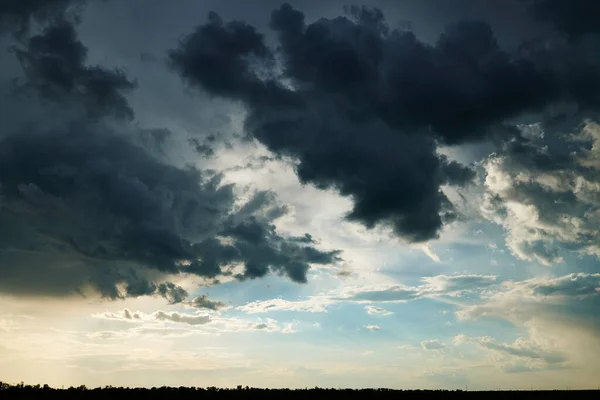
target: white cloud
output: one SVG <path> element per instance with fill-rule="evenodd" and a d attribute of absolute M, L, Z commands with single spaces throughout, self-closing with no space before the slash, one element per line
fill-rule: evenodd
<path fill-rule="evenodd" d="M 392 315 L 393 313 L 383 308 L 374 306 L 365 306 L 364 308 L 367 312 L 368 314 L 373 315 L 380 315 L 385 316 Z"/>
<path fill-rule="evenodd" d="M 429 244 L 424 244 L 426 245 L 422 245 L 421 248 L 426 255 L 432 260 L 437 263 L 441 263 L 439 262 L 441 261 L 439 257 L 434 251 Z"/>
<path fill-rule="evenodd" d="M 371 331 L 378 331 L 382 329 L 377 325 L 366 325 L 365 328 Z"/>
<path fill-rule="evenodd" d="M 494 275 L 486 275 L 468 274 L 466 275 L 457 275 L 451 276 L 445 275 L 441 275 L 430 277 L 426 277 L 421 280 L 426 284 L 420 287 L 423 294 L 430 295 L 459 296 L 467 292 L 479 291 L 495 284 L 497 277 Z"/>
<path fill-rule="evenodd" d="M 330 298 L 324 297 L 312 297 L 306 300 L 298 301 L 292 301 L 279 298 L 262 301 L 251 302 L 236 308 L 237 310 L 245 312 L 249 314 L 263 313 L 277 311 L 317 312 L 326 312 L 326 306 L 332 302 Z"/>

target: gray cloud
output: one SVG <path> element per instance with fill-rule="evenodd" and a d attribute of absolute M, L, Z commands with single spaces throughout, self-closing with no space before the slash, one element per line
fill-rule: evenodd
<path fill-rule="evenodd" d="M 192 307 L 200 309 L 207 309 L 215 311 L 226 307 L 225 303 L 221 301 L 209 299 L 206 295 L 201 295 L 188 302 L 187 304 Z"/>
<path fill-rule="evenodd" d="M 341 296 L 339 300 L 373 302 L 403 302 L 416 299 L 420 297 L 420 294 L 417 288 L 404 287 L 399 285 L 394 286 L 377 288 L 372 289 L 365 287 L 356 290 L 356 292 L 351 291 L 346 298 L 346 296 Z"/>
<path fill-rule="evenodd" d="M 174 284 L 170 282 L 160 283 L 157 287 L 156 291 L 163 297 L 168 300 L 169 303 L 174 304 L 180 303 L 184 301 L 188 294 L 183 288 Z"/>

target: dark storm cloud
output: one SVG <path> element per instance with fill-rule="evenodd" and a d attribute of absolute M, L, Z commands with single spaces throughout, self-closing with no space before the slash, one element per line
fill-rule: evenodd
<path fill-rule="evenodd" d="M 579 36 L 592 33 L 600 33 L 600 27 L 598 23 L 598 17 L 600 14 L 600 2 L 593 0 L 533 0 L 531 6 L 533 13 L 539 18 L 554 25 L 559 30 L 573 37 Z"/>
<path fill-rule="evenodd" d="M 301 60 L 287 75 L 298 80 L 313 72 L 312 81 L 294 91 L 285 88 L 276 81 L 264 77 L 273 72 L 265 72 L 272 59 L 256 31 L 239 22 L 225 23 L 211 14 L 208 24 L 198 27 L 196 31 L 183 38 L 178 48 L 170 52 L 171 64 L 187 82 L 204 87 L 208 92 L 244 100 L 252 112 L 246 121 L 247 130 L 276 154 L 299 159 L 297 173 L 301 181 L 324 189 L 332 188 L 354 199 L 356 205 L 348 218 L 359 221 L 370 227 L 380 223 L 390 223 L 397 233 L 413 241 L 425 240 L 435 236 L 444 222 L 457 218 L 453 208 L 439 188 L 444 184 L 463 184 L 474 176 L 469 170 L 436 155 L 434 138 L 422 135 L 410 135 L 396 132 L 378 120 L 368 117 L 363 106 L 337 99 L 331 92 L 358 77 L 338 77 L 331 71 L 319 71 L 320 65 L 301 65 Z M 281 40 L 288 59 L 287 70 L 291 70 L 294 59 L 288 52 L 298 45 L 298 51 L 306 51 L 299 58 L 309 57 L 308 50 L 301 50 L 308 45 L 293 41 L 305 39 L 301 14 L 287 6 L 273 14 L 272 23 L 273 28 L 285 25 L 291 31 L 281 32 Z M 375 27 L 381 27 L 380 14 L 363 9 L 353 11 L 360 15 L 358 23 L 343 19 L 357 31 L 376 41 Z M 230 44 L 239 30 L 232 27 L 242 27 L 252 34 L 253 41 L 246 39 L 239 45 Z M 212 65 L 220 65 L 225 59 L 234 63 L 235 69 L 207 69 Z M 256 56 L 269 60 L 257 66 Z M 352 65 L 345 61 L 347 68 L 353 69 Z M 365 136 L 373 139 L 365 143 Z M 353 112 L 357 118 L 349 118 Z"/>
<path fill-rule="evenodd" d="M 3 0 L 0 4 L 0 33 L 7 32 L 14 33 L 17 37 L 21 37 L 28 33 L 30 26 L 32 22 L 43 23 L 56 21 L 65 18 L 67 11 L 73 5 L 81 5 L 86 0 Z"/>
<path fill-rule="evenodd" d="M 310 264 L 328 264 L 336 261 L 338 252 L 324 252 L 277 233 L 273 222 L 288 211 L 271 193 L 259 192 L 239 207 L 232 183 L 223 185 L 221 173 L 190 167 L 178 167 L 168 164 L 163 149 L 172 132 L 164 129 L 142 129 L 127 122 L 134 114 L 123 94 L 136 85 L 120 71 L 86 64 L 87 48 L 79 41 L 73 24 L 60 19 L 48 24 L 40 34 L 30 37 L 14 50 L 25 71 L 25 81 L 15 95 L 24 109 L 30 108 L 32 112 L 27 125 L 23 125 L 21 116 L 7 113 L 0 135 L 0 286 L 2 293 L 57 296 L 95 292 L 106 298 L 161 296 L 172 304 L 185 302 L 188 294 L 183 288 L 168 281 L 179 275 L 193 275 L 213 282 L 226 275 L 241 279 L 260 277 L 272 271 L 304 283 Z M 119 117 L 110 127 L 102 117 Z M 31 96 L 21 95 L 29 88 Z M 60 107 L 48 107 L 51 102 Z"/>
<path fill-rule="evenodd" d="M 133 111 L 129 105 L 125 95 L 136 87 L 137 83 L 131 80 L 119 69 L 110 70 L 97 65 L 86 65 L 88 49 L 78 40 L 77 33 L 74 26 L 65 20 L 61 20 L 45 28 L 43 32 L 28 39 L 25 46 L 17 46 L 13 48 L 25 74 L 25 82 L 18 85 L 19 91 L 35 90 L 45 99 L 58 101 L 63 100 L 77 101 L 82 103 L 92 118 L 110 115 L 120 118 L 133 119 Z"/>
<path fill-rule="evenodd" d="M 299 12 L 286 5 L 272 13 L 271 26 L 279 35 L 286 60 L 285 64 L 287 75 L 301 83 L 312 84 L 326 93 L 342 95 L 365 113 L 365 117 L 379 117 L 395 128 L 411 131 L 430 129 L 448 143 L 459 143 L 470 137 L 481 136 L 490 125 L 512 115 L 543 105 L 551 87 L 545 76 L 539 74 L 527 63 L 514 62 L 499 47 L 488 23 L 476 21 L 464 21 L 448 27 L 433 47 L 419 41 L 411 31 L 390 31 L 380 10 L 352 7 L 352 18 L 322 19 L 306 26 Z"/>
<path fill-rule="evenodd" d="M 130 141 L 125 135 L 112 132 L 102 125 L 93 126 L 84 123 L 63 129 L 49 130 L 33 128 L 6 136 L 0 140 L 0 174 L 2 206 L 0 210 L 0 252 L 1 290 L 7 292 L 24 292 L 30 294 L 65 294 L 90 286 L 109 298 L 154 294 L 162 296 L 172 303 L 181 302 L 188 295 L 183 289 L 170 283 L 155 284 L 153 280 L 187 272 L 207 279 L 231 274 L 227 268 L 233 263 L 241 264 L 242 272 L 236 277 L 240 279 L 260 277 L 272 270 L 286 275 L 295 281 L 304 282 L 310 263 L 327 264 L 336 261 L 337 252 L 323 252 L 280 236 L 272 225 L 273 217 L 281 216 L 281 208 L 272 197 L 259 193 L 238 210 L 234 208 L 235 198 L 232 185 L 222 185 L 220 175 L 209 175 L 193 168 L 181 169 L 163 164 Z M 125 283 L 125 294 L 118 288 Z"/>
<path fill-rule="evenodd" d="M 243 101 L 249 110 L 245 125 L 246 131 L 278 156 L 289 156 L 298 161 L 296 171 L 300 181 L 324 189 L 333 189 L 353 200 L 354 206 L 347 218 L 371 227 L 380 224 L 390 225 L 399 236 L 414 242 L 435 238 L 445 223 L 455 220 L 459 215 L 439 187 L 445 185 L 461 186 L 471 181 L 474 175 L 470 169 L 436 154 L 437 142 L 456 144 L 487 137 L 497 131 L 513 134 L 510 129 L 496 129 L 509 119 L 540 110 L 557 101 L 566 101 L 585 107 L 595 107 L 599 104 L 594 89 L 600 82 L 598 66 L 577 58 L 566 68 L 563 55 L 556 51 L 508 53 L 500 48 L 489 25 L 478 21 L 463 21 L 448 27 L 433 46 L 419 41 L 412 32 L 389 29 L 381 11 L 362 7 L 347 7 L 348 16 L 306 23 L 302 12 L 286 4 L 272 12 L 270 26 L 278 36 L 279 48 L 268 50 L 260 33 L 243 22 L 224 22 L 212 12 L 208 22 L 182 38 L 178 47 L 169 52 L 170 64 L 189 85 L 200 87 L 212 94 Z"/>
<path fill-rule="evenodd" d="M 254 27 L 239 21 L 225 22 L 216 13 L 212 12 L 208 16 L 208 23 L 200 27 L 192 34 L 183 38 L 180 43 L 180 48 L 168 52 L 173 64 L 178 70 L 182 77 L 195 83 L 198 79 L 210 92 L 220 95 L 230 96 L 242 92 L 250 91 L 258 83 L 259 79 L 256 73 L 252 71 L 249 56 L 263 58 L 268 55 L 268 50 L 263 41 L 263 35 L 257 32 Z"/>
<path fill-rule="evenodd" d="M 189 267 L 190 272 L 199 267 L 202 271 L 219 271 L 227 265 L 244 264 L 244 272 L 233 274 L 237 280 L 253 279 L 263 277 L 271 270 L 287 276 L 295 282 L 305 283 L 309 264 L 330 264 L 340 260 L 338 251 L 323 252 L 312 247 L 303 245 L 293 238 L 289 239 L 281 236 L 276 232 L 276 227 L 269 221 L 280 216 L 282 211 L 280 207 L 267 208 L 271 200 L 267 197 L 263 197 L 262 192 L 249 202 L 237 215 L 233 215 L 224 225 L 219 234 L 230 239 L 228 244 L 212 238 L 193 245 L 203 256 L 202 262 Z M 248 216 L 248 206 L 255 207 L 256 198 L 265 199 L 261 217 L 254 212 Z"/>

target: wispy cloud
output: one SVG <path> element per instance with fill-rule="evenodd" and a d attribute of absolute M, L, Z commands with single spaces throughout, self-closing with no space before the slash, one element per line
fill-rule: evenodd
<path fill-rule="evenodd" d="M 422 278 L 423 284 L 412 287 L 399 284 L 388 284 L 353 286 L 346 286 L 323 296 L 314 296 L 304 300 L 286 300 L 281 298 L 252 302 L 236 307 L 237 310 L 252 314 L 279 311 L 314 312 L 326 312 L 329 305 L 343 302 L 366 303 L 400 303 L 423 298 L 459 297 L 466 293 L 479 292 L 497 283 L 495 275 L 472 275 L 457 275 L 453 276 L 443 275 Z M 380 307 L 366 306 L 365 310 L 370 314 L 376 314 L 389 315 L 390 312 Z"/>
<path fill-rule="evenodd" d="M 434 340 L 426 340 L 421 342 L 421 347 L 425 350 L 439 350 L 443 349 L 447 347 L 444 343 L 437 339 L 432 339 Z"/>
<path fill-rule="evenodd" d="M 512 343 L 499 343 L 493 338 L 488 336 L 482 337 L 470 337 L 463 335 L 457 335 L 454 339 L 454 344 L 458 346 L 466 344 L 474 344 L 488 353 L 491 358 L 500 368 L 506 372 L 519 372 L 524 369 L 531 370 L 552 369 L 563 368 L 567 357 L 555 348 L 544 348 L 543 344 L 537 342 L 532 338 L 527 338 L 521 337 L 517 339 Z M 549 347 L 547 343 L 545 347 Z"/>
<path fill-rule="evenodd" d="M 365 306 L 364 308 L 367 312 L 368 314 L 373 315 L 380 315 L 385 316 L 392 315 L 393 313 L 383 308 L 374 306 Z"/>
<path fill-rule="evenodd" d="M 176 312 L 167 312 L 159 310 L 151 314 L 143 313 L 139 311 L 133 312 L 126 309 L 116 313 L 109 312 L 93 314 L 92 317 L 97 318 L 132 323 L 142 325 L 147 329 L 180 329 L 176 325 L 187 325 L 208 333 L 231 332 L 252 331 L 293 333 L 297 332 L 292 323 L 281 324 L 277 321 L 271 318 L 264 319 L 260 318 L 254 321 L 240 318 L 215 316 L 207 313 L 201 314 L 199 313 L 191 314 Z M 172 325 L 171 327 L 162 325 L 166 323 Z M 112 335 L 105 333 L 104 336 L 108 337 Z M 143 330 L 137 330 L 138 333 Z"/>
<path fill-rule="evenodd" d="M 331 298 L 322 296 L 320 297 L 312 297 L 306 300 L 296 301 L 285 300 L 280 298 L 272 299 L 264 301 L 257 301 L 248 303 L 242 306 L 238 306 L 236 309 L 250 314 L 263 313 L 277 311 L 317 312 L 326 312 L 326 306 L 334 302 Z"/>

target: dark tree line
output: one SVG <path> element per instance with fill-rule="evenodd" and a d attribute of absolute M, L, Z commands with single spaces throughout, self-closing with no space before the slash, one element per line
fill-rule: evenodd
<path fill-rule="evenodd" d="M 335 389 L 331 388 L 279 389 L 254 388 L 240 385 L 235 388 L 201 387 L 173 387 L 133 388 L 108 386 L 97 388 L 88 388 L 84 385 L 60 389 L 51 387 L 47 385 L 26 385 L 22 383 L 12 385 L 0 381 L 0 400 L 17 399 L 80 399 L 84 398 L 97 399 L 104 399 L 116 396 L 126 396 L 130 399 L 163 399 L 173 396 L 179 400 L 183 398 L 189 399 L 234 398 L 260 396 L 261 399 L 304 398 L 315 396 L 323 396 L 342 395 L 345 399 L 356 398 L 373 400 L 397 398 L 410 399 L 416 398 L 423 399 L 432 396 L 445 399 L 480 398 L 509 398 L 513 400 L 517 398 L 529 399 L 533 396 L 543 394 L 544 398 L 561 399 L 580 398 L 598 398 L 598 391 L 591 390 L 547 391 L 488 391 L 436 390 L 396 390 L 384 388 L 370 389 Z"/>

